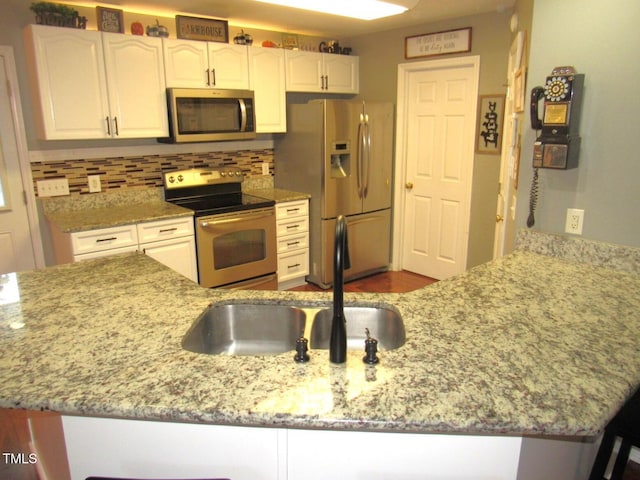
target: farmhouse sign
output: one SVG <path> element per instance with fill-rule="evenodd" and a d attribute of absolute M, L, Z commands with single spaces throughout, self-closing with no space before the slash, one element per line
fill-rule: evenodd
<path fill-rule="evenodd" d="M 405 38 L 405 58 L 407 59 L 465 52 L 471 51 L 471 27 L 463 29 L 444 31 L 421 35 L 411 36 Z"/>
<path fill-rule="evenodd" d="M 209 19 L 176 15 L 176 26 L 177 38 L 228 43 L 228 22 L 225 20 Z"/>

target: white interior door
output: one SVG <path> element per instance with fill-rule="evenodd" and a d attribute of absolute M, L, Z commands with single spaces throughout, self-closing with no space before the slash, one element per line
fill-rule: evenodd
<path fill-rule="evenodd" d="M 0 253 L 0 273 L 29 270 L 36 268 L 36 254 L 32 240 L 28 209 L 21 167 L 20 157 L 26 154 L 22 136 L 21 115 L 13 55 L 10 47 L 0 47 Z"/>
<path fill-rule="evenodd" d="M 400 65 L 399 75 L 397 151 L 396 158 L 399 168 L 396 187 L 396 205 L 402 205 L 401 223 L 399 227 L 401 268 L 441 280 L 466 270 L 474 146 L 479 69 L 479 57 L 473 56 Z"/>

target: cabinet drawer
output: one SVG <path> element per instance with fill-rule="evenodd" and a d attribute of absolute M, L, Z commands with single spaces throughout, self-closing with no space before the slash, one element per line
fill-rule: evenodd
<path fill-rule="evenodd" d="M 278 243 L 277 248 L 278 254 L 295 251 L 293 250 L 305 249 L 309 247 L 309 237 L 307 232 L 293 235 L 288 235 L 284 237 L 278 239 Z"/>
<path fill-rule="evenodd" d="M 190 216 L 142 223 L 137 225 L 137 229 L 138 239 L 140 243 L 150 242 L 185 236 L 194 235 L 193 218 Z"/>
<path fill-rule="evenodd" d="M 74 255 L 96 252 L 130 246 L 137 247 L 138 241 L 136 227 L 135 225 L 125 225 L 123 226 L 106 228 L 81 232 L 76 232 L 71 234 L 72 247 Z"/>
<path fill-rule="evenodd" d="M 300 217 L 292 219 L 286 221 L 282 220 L 277 221 L 277 233 L 278 237 L 295 234 L 299 233 L 308 232 L 309 228 L 309 221 L 308 217 Z"/>
<path fill-rule="evenodd" d="M 138 245 L 133 245 L 124 247 L 92 252 L 73 256 L 73 261 L 75 262 L 87 260 L 109 256 L 114 255 L 133 252 L 138 251 Z"/>
<path fill-rule="evenodd" d="M 276 219 L 278 220 L 285 219 L 302 216 L 308 216 L 308 200 L 301 200 L 303 201 L 285 202 L 287 203 L 276 204 Z"/>
<path fill-rule="evenodd" d="M 309 273 L 309 255 L 308 248 L 304 250 L 296 251 L 295 253 L 278 255 L 278 281 L 281 282 L 306 275 Z"/>

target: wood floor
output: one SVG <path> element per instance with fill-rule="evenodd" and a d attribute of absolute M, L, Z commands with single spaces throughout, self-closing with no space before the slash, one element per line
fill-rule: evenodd
<path fill-rule="evenodd" d="M 390 271 L 372 275 L 364 278 L 345 283 L 344 292 L 373 293 L 406 293 L 418 289 L 438 281 L 432 278 L 423 276 L 407 271 Z M 328 291 L 310 283 L 299 287 L 295 287 L 290 290 L 296 291 Z"/>

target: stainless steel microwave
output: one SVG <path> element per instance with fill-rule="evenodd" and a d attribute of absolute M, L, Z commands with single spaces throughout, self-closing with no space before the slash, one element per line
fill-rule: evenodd
<path fill-rule="evenodd" d="M 158 138 L 159 141 L 167 143 L 200 142 L 242 140 L 256 138 L 254 99 L 254 91 L 244 90 L 182 88 L 167 88 L 167 95 L 169 122 L 169 138 Z"/>

